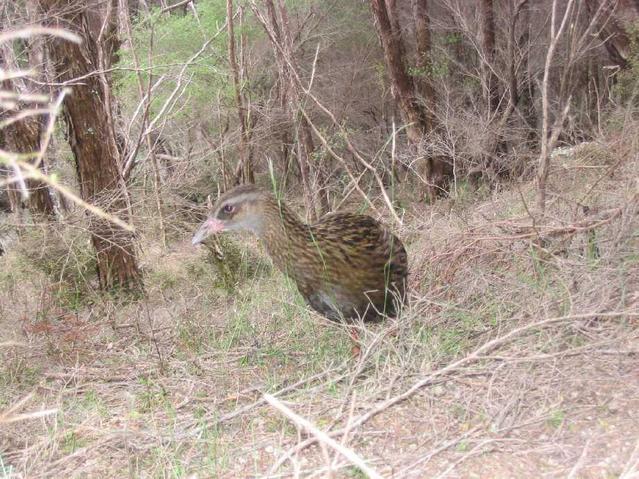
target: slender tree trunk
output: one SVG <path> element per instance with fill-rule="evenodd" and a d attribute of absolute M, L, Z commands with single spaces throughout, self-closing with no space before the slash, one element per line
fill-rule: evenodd
<path fill-rule="evenodd" d="M 496 173 L 502 173 L 499 169 L 495 170 L 496 163 L 494 157 L 498 151 L 505 151 L 508 147 L 505 135 L 507 125 L 520 100 L 518 72 L 517 66 L 520 62 L 519 52 L 526 52 L 527 48 L 516 40 L 516 31 L 519 18 L 529 0 L 520 0 L 514 7 L 508 29 L 506 48 L 507 54 L 506 59 L 508 63 L 506 75 L 506 82 L 508 90 L 508 100 L 506 106 L 501 108 L 498 116 L 499 103 L 496 88 L 496 77 L 491 69 L 491 74 L 488 80 L 491 109 L 490 113 L 493 117 L 492 128 L 492 137 L 486 149 L 487 160 L 485 166 L 491 169 Z M 484 30 L 493 29 L 492 40 L 484 42 L 484 52 L 492 51 L 492 54 L 485 53 L 486 58 L 490 58 L 488 67 L 490 68 L 493 63 L 495 47 L 490 45 L 494 40 L 494 19 L 492 27 L 485 25 Z M 491 13 L 485 13 L 484 18 L 490 17 Z M 495 85 L 494 90 L 490 91 L 490 85 Z M 526 30 L 529 25 L 525 24 Z M 490 6 L 492 12 L 492 2 Z M 488 34 L 484 36 L 492 36 Z"/>
<path fill-rule="evenodd" d="M 41 123 L 38 118 L 32 117 L 27 117 L 7 127 L 7 143 L 11 151 L 20 154 L 30 154 L 37 153 L 40 149 L 40 139 L 42 132 Z M 32 214 L 45 218 L 51 218 L 55 216 L 55 212 L 53 202 L 47 185 L 39 180 L 29 179 L 27 185 L 29 192 L 29 198 L 28 207 Z M 44 166 L 40 163 L 40 167 Z"/>
<path fill-rule="evenodd" d="M 145 140 L 151 162 L 153 174 L 153 190 L 156 206 L 158 224 L 162 246 L 166 249 L 167 245 L 166 230 L 164 217 L 162 196 L 160 191 L 162 182 L 160 172 L 157 154 L 157 145 L 162 143 L 162 139 L 159 135 L 152 132 L 145 133 Z M 150 111 L 151 97 L 151 87 L 153 80 L 152 69 L 148 76 L 146 91 L 140 69 L 140 64 L 137 52 L 134 45 L 132 34 L 131 22 L 128 9 L 122 9 L 121 17 L 123 18 L 125 30 L 131 47 L 130 51 L 132 55 L 136 69 L 136 77 L 138 85 L 138 92 L 140 100 L 144 105 L 144 114 L 142 115 L 141 130 L 148 131 L 148 112 Z M 123 146 L 127 143 L 122 137 L 122 141 L 117 141 L 120 153 L 124 156 L 124 152 L 130 148 Z M 150 68 L 152 65 L 152 58 L 151 51 L 153 50 L 152 45 L 149 51 L 148 63 Z M 103 78 L 103 82 L 108 89 L 110 84 L 106 78 Z M 123 166 L 120 164 L 120 171 L 123 171 Z M 114 14 L 113 16 L 109 18 L 115 18 Z M 134 155 L 137 153 L 130 153 Z"/>
<path fill-rule="evenodd" d="M 291 69 L 299 71 L 294 56 L 293 39 L 291 33 L 287 10 L 283 0 L 279 0 L 279 10 L 281 21 L 281 33 L 282 43 L 287 59 L 283 59 L 288 68 L 285 68 L 289 82 L 289 93 L 288 98 L 292 102 L 289 106 L 289 111 L 296 126 L 298 149 L 298 162 L 307 201 L 308 209 L 311 219 L 315 220 L 322 216 L 329 208 L 326 194 L 318 194 L 318 190 L 323 187 L 325 176 L 321 168 L 313 168 L 315 148 L 311 126 L 299 110 L 302 106 L 302 97 L 295 83 Z M 266 3 L 273 3 L 271 0 Z M 316 180 L 312 179 L 313 174 Z"/>
<path fill-rule="evenodd" d="M 30 115 L 7 126 L 4 132 L 4 140 L 8 149 L 14 153 L 27 155 L 39 153 L 40 149 L 40 140 L 42 133 L 42 121 L 41 117 Z M 29 179 L 26 183 L 29 193 L 28 207 L 32 214 L 44 218 L 51 218 L 55 216 L 53 201 L 47 185 L 39 180 Z M 5 70 L 18 70 L 11 45 L 4 45 L 0 54 L 0 62 Z M 37 93 L 23 83 L 15 82 L 11 80 L 5 80 L 0 84 L 5 90 L 26 93 Z M 35 44 L 41 40 L 31 38 L 28 48 L 29 65 L 35 69 L 39 68 L 36 52 L 43 47 Z M 19 194 L 10 193 L 11 204 L 16 204 L 20 202 Z M 13 112 L 9 111 L 2 111 L 0 116 L 9 117 Z M 38 166 L 44 171 L 44 164 L 42 160 Z"/>
<path fill-rule="evenodd" d="M 569 99 L 563 99 L 560 92 L 559 98 L 565 101 L 565 107 L 563 112 L 556 117 L 554 124 L 554 129 L 551 125 L 550 99 L 549 88 L 551 69 L 555 52 L 560 39 L 573 15 L 574 0 L 568 0 L 561 21 L 557 25 L 558 0 L 553 0 L 552 7 L 549 44 L 546 56 L 543 79 L 541 84 L 542 116 L 541 148 L 537 173 L 537 207 L 543 217 L 545 215 L 546 205 L 547 183 L 549 173 L 551 153 L 562 127 L 570 106 Z M 571 65 L 565 65 L 560 89 L 563 89 L 567 73 Z"/>
<path fill-rule="evenodd" d="M 9 193 L 9 189 L 5 186 L 6 187 L 0 188 L 0 213 L 10 213 L 14 212 L 11 198 Z M 0 180 L 4 180 L 10 172 L 0 165 Z M 2 143 L 1 138 L 0 140 L 0 146 Z"/>
<path fill-rule="evenodd" d="M 395 33 L 391 23 L 389 12 L 385 0 L 371 0 L 371 7 L 378 24 L 378 29 L 386 63 L 396 99 L 399 103 L 404 121 L 407 125 L 407 133 L 410 141 L 415 144 L 419 144 L 422 140 L 426 125 L 424 112 L 417 101 L 415 95 L 415 89 L 411 78 L 406 70 L 404 49 L 399 37 Z"/>
<path fill-rule="evenodd" d="M 37 154 L 40 150 L 40 140 L 42 132 L 42 124 L 39 118 L 32 116 L 28 116 L 5 127 L 4 132 L 5 142 L 8 149 L 14 153 L 28 155 Z M 32 179 L 28 179 L 26 183 L 29 193 L 29 198 L 28 207 L 32 214 L 45 218 L 50 218 L 55 216 L 55 212 L 53 202 L 48 188 L 46 184 L 38 180 Z M 20 202 L 20 196 L 13 186 L 8 189 L 12 205 L 15 209 Z M 12 82 L 7 80 L 2 83 L 2 87 L 10 91 L 15 90 Z M 3 116 L 7 116 L 10 112 L 4 112 Z M 39 168 L 43 169 L 43 164 L 40 162 Z"/>
<path fill-rule="evenodd" d="M 241 81 L 240 76 L 240 70 L 238 66 L 235 42 L 233 4 L 233 0 L 227 0 L 226 4 L 227 12 L 228 46 L 228 58 L 233 80 L 236 106 L 240 127 L 240 138 L 238 150 L 239 154 L 239 159 L 237 171 L 237 177 L 238 183 L 255 183 L 251 154 L 248 143 L 248 123 L 246 107 L 243 98 Z"/>
<path fill-rule="evenodd" d="M 497 78 L 494 72 L 495 64 L 494 66 L 496 44 L 495 39 L 495 26 L 493 0 L 480 0 L 482 49 L 484 60 L 482 63 L 488 98 L 488 103 L 491 116 L 495 114 L 499 106 L 499 96 L 498 91 Z"/>
<path fill-rule="evenodd" d="M 72 93 L 65 98 L 65 119 L 69 129 L 69 140 L 75 159 L 83 199 L 102 208 L 107 212 L 118 216 L 122 219 L 128 219 L 128 205 L 125 186 L 119 167 L 119 152 L 116 142 L 113 125 L 108 122 L 111 117 L 108 88 L 108 82 L 104 82 L 99 75 L 93 75 L 99 62 L 101 45 L 97 43 L 90 29 L 89 15 L 94 13 L 86 6 L 72 0 L 39 0 L 40 6 L 51 26 L 68 29 L 80 35 L 84 42 L 80 45 L 55 38 L 49 42 L 50 51 L 58 76 L 57 80 L 72 85 Z M 104 219 L 91 216 L 89 228 L 97 257 L 97 271 L 100 285 L 104 290 L 116 287 L 135 288 L 139 286 L 140 275 L 137 267 L 132 235 Z M 74 78 L 83 78 L 75 84 Z"/>
<path fill-rule="evenodd" d="M 21 205 L 19 192 L 15 188 L 14 184 L 7 184 L 4 188 L 6 195 L 6 200 L 2 202 L 2 210 L 9 210 L 6 212 L 17 213 Z M 0 129 L 0 148 L 4 150 L 8 150 L 8 147 L 6 143 L 6 129 Z M 0 163 L 0 179 L 6 178 L 12 175 L 11 169 Z M 0 190 L 0 200 L 2 197 L 2 190 Z"/>
<path fill-rule="evenodd" d="M 434 127 L 434 116 L 432 112 L 435 108 L 435 93 L 432 81 L 431 60 L 431 43 L 430 24 L 428 4 L 428 0 L 412 0 L 413 17 L 415 28 L 416 54 L 417 55 L 416 64 L 418 70 L 418 74 L 416 82 L 419 92 L 423 98 L 424 106 L 424 119 L 426 131 L 432 131 Z"/>
<path fill-rule="evenodd" d="M 293 73 L 297 68 L 293 54 L 293 43 L 290 31 L 287 11 L 284 4 L 280 1 L 277 10 L 273 0 L 264 0 L 268 12 L 269 28 L 268 34 L 272 43 L 280 77 L 279 81 L 282 89 L 281 96 L 282 101 L 292 123 L 297 137 L 297 159 L 307 210 L 312 220 L 317 219 L 328 210 L 328 202 L 325 195 L 316 193 L 319 188 L 313 188 L 313 183 L 322 185 L 324 176 L 322 171 L 312 168 L 315 146 L 311 127 L 301 113 L 302 97 L 295 83 Z M 312 179 L 313 173 L 315 173 L 316 181 Z"/>
<path fill-rule="evenodd" d="M 406 69 L 405 51 L 399 35 L 399 26 L 393 26 L 393 19 L 398 17 L 393 9 L 394 2 L 386 0 L 370 0 L 371 7 L 377 24 L 377 29 L 383 49 L 386 66 L 391 81 L 393 94 L 400 108 L 409 141 L 416 148 L 419 161 L 418 168 L 425 177 L 427 185 L 426 190 L 432 204 L 436 200 L 437 189 L 441 189 L 446 177 L 450 176 L 450 167 L 443 157 L 434 157 L 429 154 L 424 154 L 423 147 L 423 139 L 433 125 L 426 108 L 418 101 L 415 84 Z M 430 40 L 426 33 L 428 27 L 427 22 L 427 3 L 421 1 L 419 5 L 412 4 L 416 22 L 422 22 L 416 28 L 418 51 L 422 61 L 427 59 L 424 54 L 428 55 Z"/>

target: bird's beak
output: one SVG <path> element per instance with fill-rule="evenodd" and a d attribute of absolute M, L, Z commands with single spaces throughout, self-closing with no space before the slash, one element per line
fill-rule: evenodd
<path fill-rule="evenodd" d="M 224 222 L 218 219 L 212 218 L 208 218 L 200 227 L 193 237 L 192 240 L 192 245 L 197 245 L 203 242 L 207 238 L 212 235 L 222 232 L 225 228 Z"/>

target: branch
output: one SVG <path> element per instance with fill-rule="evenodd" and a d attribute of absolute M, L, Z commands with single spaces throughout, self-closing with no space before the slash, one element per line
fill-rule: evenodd
<path fill-rule="evenodd" d="M 160 13 L 164 13 L 169 12 L 175 9 L 188 4 L 192 2 L 194 0 L 182 0 L 175 4 L 165 7 L 160 10 Z"/>
<path fill-rule="evenodd" d="M 50 35 L 58 37 L 77 44 L 83 43 L 81 37 L 75 34 L 65 30 L 56 28 L 52 28 L 37 26 L 1 33 L 0 34 L 0 43 L 11 41 L 18 39 L 27 39 L 34 35 Z"/>
<path fill-rule="evenodd" d="M 308 420 L 298 415 L 273 396 L 269 394 L 264 394 L 264 398 L 268 403 L 294 422 L 297 426 L 305 429 L 313 435 L 320 442 L 332 448 L 341 454 L 370 478 L 375 479 L 382 479 L 382 476 L 374 470 L 370 468 L 362 458 L 350 449 L 344 446 L 333 439 L 327 434 L 319 429 Z"/>

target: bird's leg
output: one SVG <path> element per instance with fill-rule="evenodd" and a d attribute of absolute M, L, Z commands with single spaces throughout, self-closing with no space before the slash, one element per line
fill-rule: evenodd
<path fill-rule="evenodd" d="M 355 326 L 351 326 L 349 329 L 351 341 L 352 341 L 352 347 L 351 352 L 353 358 L 359 358 L 361 355 L 361 347 L 359 339 L 359 329 Z"/>

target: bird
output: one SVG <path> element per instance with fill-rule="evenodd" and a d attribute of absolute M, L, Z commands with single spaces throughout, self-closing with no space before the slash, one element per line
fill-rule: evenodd
<path fill-rule="evenodd" d="M 313 309 L 330 320 L 351 323 L 360 319 L 367 321 L 378 321 L 386 317 L 396 317 L 406 299 L 407 253 L 400 239 L 385 226 L 370 216 L 348 213 L 329 213 L 313 224 L 306 224 L 280 199 L 269 190 L 251 184 L 234 187 L 221 196 L 192 238 L 192 245 L 198 245 L 211 236 L 226 232 L 249 231 L 260 239 L 276 267 L 293 280 L 306 303 Z M 351 329 L 351 334 L 356 342 L 356 331 Z"/>

